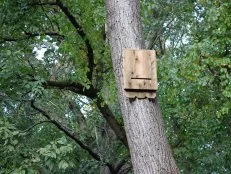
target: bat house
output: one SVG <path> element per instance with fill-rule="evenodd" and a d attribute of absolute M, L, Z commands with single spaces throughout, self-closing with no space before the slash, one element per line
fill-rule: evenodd
<path fill-rule="evenodd" d="M 128 49 L 127 49 L 124 49 L 123 54 L 123 78 L 125 93 L 127 97 L 132 98 L 143 98 L 147 97 L 148 98 L 154 98 L 156 97 L 157 85 L 157 73 L 156 56 L 155 51 L 151 50 Z"/>

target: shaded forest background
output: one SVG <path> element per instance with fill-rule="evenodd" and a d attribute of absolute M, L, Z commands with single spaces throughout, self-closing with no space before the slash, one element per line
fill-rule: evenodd
<path fill-rule="evenodd" d="M 132 169 L 118 100 L 105 23 L 105 8 L 103 0 L 19 0 L 15 1 L 5 0 L 0 0 L 0 131 L 0 174 L 11 173 L 19 174 L 28 173 L 73 173 L 90 174 L 103 173 L 105 167 L 113 168 L 116 173 L 132 173 Z M 143 32 L 146 48 L 156 50 L 158 59 L 158 96 L 163 114 L 167 136 L 176 161 L 182 173 L 231 173 L 231 37 L 231 3 L 227 0 L 187 0 L 183 1 L 175 0 L 142 0 L 141 5 Z"/>

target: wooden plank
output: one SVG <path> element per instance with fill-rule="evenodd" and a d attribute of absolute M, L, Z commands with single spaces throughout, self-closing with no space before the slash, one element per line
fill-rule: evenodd
<path fill-rule="evenodd" d="M 129 84 L 128 82 L 125 86 L 124 84 L 124 89 L 131 89 L 140 90 L 138 89 L 143 90 L 156 90 L 155 87 L 156 85 L 154 79 L 149 80 L 145 79 L 132 79 Z"/>
<path fill-rule="evenodd" d="M 131 98 L 140 98 L 138 99 L 147 98 L 155 98 L 156 96 L 156 92 L 154 91 L 150 92 L 142 91 L 137 92 L 131 91 L 128 90 L 128 92 L 126 89 L 125 93 L 126 97 Z"/>
<path fill-rule="evenodd" d="M 151 69 L 152 73 L 151 71 L 152 77 L 153 89 L 157 90 L 158 89 L 157 74 L 157 65 L 156 52 L 154 51 L 149 50 L 149 54 L 151 61 Z"/>
<path fill-rule="evenodd" d="M 140 50 L 136 50 L 138 51 L 135 51 L 135 57 L 132 59 L 131 59 L 133 67 L 132 66 L 134 74 L 133 72 L 132 77 L 134 79 L 150 79 L 151 81 L 151 60 L 149 56 L 147 51 Z"/>
<path fill-rule="evenodd" d="M 158 85 L 157 82 L 157 73 L 156 56 L 155 51 L 151 50 L 141 50 L 129 49 L 125 49 L 123 53 L 123 78 L 125 93 L 127 97 L 132 98 L 146 98 L 144 97 L 151 98 L 155 98 Z"/>
<path fill-rule="evenodd" d="M 131 88 L 132 82 L 132 77 L 131 79 L 133 72 L 132 65 L 130 64 L 133 64 L 133 61 L 132 61 L 135 54 L 135 51 L 130 49 L 125 49 L 123 53 L 123 72 L 124 86 L 126 89 L 129 88 Z"/>

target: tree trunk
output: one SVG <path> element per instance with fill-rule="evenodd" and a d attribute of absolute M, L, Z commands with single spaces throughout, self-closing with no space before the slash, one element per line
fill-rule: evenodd
<path fill-rule="evenodd" d="M 107 12 L 107 22 L 113 65 L 117 83 L 118 91 L 122 113 L 131 156 L 133 167 L 135 174 L 175 173 L 179 173 L 170 149 L 168 143 L 164 130 L 163 121 L 157 99 L 128 99 L 125 95 L 123 87 L 122 62 L 122 52 L 124 48 L 132 48 L 141 49 L 143 48 L 141 27 L 140 22 L 140 9 L 138 0 L 105 0 Z"/>

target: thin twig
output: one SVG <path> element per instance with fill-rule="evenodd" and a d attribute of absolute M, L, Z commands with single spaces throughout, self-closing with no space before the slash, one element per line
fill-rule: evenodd
<path fill-rule="evenodd" d="M 52 123 L 52 121 L 48 120 L 44 120 L 46 121 L 43 121 L 36 123 L 30 127 L 23 131 L 20 132 L 23 133 L 28 132 L 35 127 L 40 124 L 47 123 Z"/>

